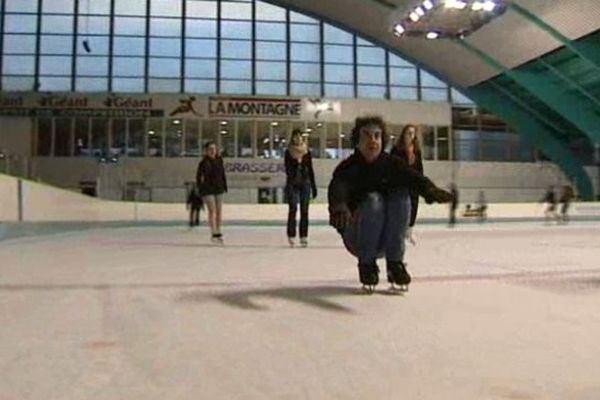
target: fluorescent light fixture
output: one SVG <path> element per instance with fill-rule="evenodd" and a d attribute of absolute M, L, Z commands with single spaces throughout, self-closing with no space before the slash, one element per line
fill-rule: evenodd
<path fill-rule="evenodd" d="M 220 133 L 221 135 L 225 135 L 229 132 L 227 130 L 223 129 L 221 131 L 220 129 Z"/>
<path fill-rule="evenodd" d="M 151 135 L 155 135 L 155 131 L 153 130 L 149 130 L 148 133 L 148 135 L 153 136 Z"/>
<path fill-rule="evenodd" d="M 420 16 L 414 11 L 409 14 L 409 18 L 414 22 L 417 22 L 420 18 Z"/>
<path fill-rule="evenodd" d="M 339 137 L 343 139 L 344 137 L 345 139 L 345 135 L 346 134 L 343 133 L 339 134 Z"/>
<path fill-rule="evenodd" d="M 271 122 L 271 126 L 276 127 L 280 124 L 276 121 L 272 121 L 274 122 Z"/>
<path fill-rule="evenodd" d="M 461 10 L 465 8 L 467 4 L 467 3 L 461 0 L 446 0 L 445 3 L 445 8 L 452 8 Z"/>
<path fill-rule="evenodd" d="M 424 0 L 422 4 L 425 9 L 427 10 L 431 10 L 433 7 L 433 2 L 432 4 L 431 0 Z"/>
<path fill-rule="evenodd" d="M 181 120 L 177 119 L 176 119 L 171 122 L 175 125 L 177 125 L 181 124 Z"/>
<path fill-rule="evenodd" d="M 415 10 L 415 13 L 419 15 L 421 17 L 425 15 L 425 11 L 421 7 L 417 7 Z"/>
<path fill-rule="evenodd" d="M 426 38 L 429 39 L 435 39 L 439 37 L 439 33 L 437 32 L 431 31 L 426 34 Z"/>
<path fill-rule="evenodd" d="M 307 128 L 306 131 L 307 133 L 311 133 L 312 132 L 312 128 Z"/>
<path fill-rule="evenodd" d="M 221 120 L 220 125 L 226 125 L 229 123 L 226 121 L 222 121 Z"/>
<path fill-rule="evenodd" d="M 302 137 L 307 137 L 310 135 L 308 133 L 304 133 L 303 132 Z"/>
<path fill-rule="evenodd" d="M 398 36 L 398 37 L 402 35 L 405 31 L 405 28 L 400 24 L 395 24 L 393 28 L 393 31 L 394 35 Z"/>
<path fill-rule="evenodd" d="M 479 1 L 476 1 L 472 4 L 471 9 L 474 11 L 479 11 L 483 10 L 483 3 Z"/>
<path fill-rule="evenodd" d="M 489 12 L 493 11 L 495 9 L 496 5 L 495 1 L 487 0 L 483 3 L 483 10 Z"/>

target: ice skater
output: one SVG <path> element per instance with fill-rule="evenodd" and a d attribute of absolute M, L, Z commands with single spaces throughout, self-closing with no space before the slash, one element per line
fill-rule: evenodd
<path fill-rule="evenodd" d="M 553 186 L 549 186 L 542 200 L 544 204 L 544 219 L 546 224 L 549 224 L 553 220 L 557 220 L 556 205 L 556 197 L 555 192 Z"/>
<path fill-rule="evenodd" d="M 353 154 L 338 165 L 335 170 L 328 191 L 330 223 L 339 232 L 348 251 L 358 258 L 359 279 L 366 291 L 372 292 L 379 281 L 379 269 L 376 261 L 378 257 L 386 256 L 387 278 L 395 289 L 397 284 L 400 289 L 406 290 L 411 279 L 404 263 L 405 236 L 410 216 L 410 206 L 409 189 L 413 189 L 425 198 L 426 202 L 447 202 L 451 200 L 451 194 L 437 187 L 427 178 L 407 165 L 403 160 L 382 151 L 388 140 L 386 125 L 380 116 L 370 116 L 356 119 L 351 140 L 355 150 Z"/>
<path fill-rule="evenodd" d="M 223 236 L 221 231 L 223 194 L 227 192 L 227 184 L 223 161 L 219 154 L 217 146 L 214 142 L 207 142 L 204 146 L 204 156 L 198 166 L 196 178 L 196 183 L 203 202 L 206 206 L 208 210 L 208 219 L 211 231 L 211 242 L 219 244 L 223 244 Z"/>
<path fill-rule="evenodd" d="M 409 124 L 405 126 L 390 153 L 395 156 L 399 157 L 412 168 L 422 174 L 424 173 L 420 144 L 417 135 L 417 126 Z M 413 230 L 415 223 L 418 210 L 419 199 L 419 195 L 414 188 L 409 189 L 411 206 L 411 212 L 409 224 L 406 234 L 406 238 L 411 244 L 415 245 L 416 241 Z"/>
<path fill-rule="evenodd" d="M 200 212 L 203 207 L 203 202 L 197 187 L 196 184 L 193 184 L 188 194 L 186 201 L 186 207 L 189 212 L 189 226 L 191 230 L 195 226 L 199 226 L 200 224 L 199 220 Z"/>
<path fill-rule="evenodd" d="M 564 185 L 562 193 L 559 201 L 560 203 L 560 221 L 565 224 L 569 222 L 568 210 L 573 199 L 575 197 L 574 192 L 572 187 L 568 185 Z"/>
<path fill-rule="evenodd" d="M 453 228 L 456 223 L 456 212 L 458 207 L 459 201 L 459 195 L 457 187 L 455 183 L 451 183 L 449 188 L 452 196 L 449 207 L 449 228 Z"/>
<path fill-rule="evenodd" d="M 299 231 L 300 243 L 302 247 L 306 247 L 308 243 L 309 209 L 309 201 L 317 197 L 317 190 L 311 154 L 303 138 L 301 130 L 294 130 L 291 136 L 288 148 L 285 153 L 285 160 L 286 182 L 285 190 L 288 203 L 288 209 L 287 232 L 288 242 L 291 247 L 295 247 L 296 229 L 297 222 L 296 219 L 298 204 L 300 207 L 300 222 Z"/>

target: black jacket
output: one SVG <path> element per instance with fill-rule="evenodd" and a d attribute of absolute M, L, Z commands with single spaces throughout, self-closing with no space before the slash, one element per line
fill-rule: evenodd
<path fill-rule="evenodd" d="M 333 173 L 333 177 L 330 183 L 328 195 L 330 212 L 345 210 L 354 211 L 362 200 L 371 192 L 377 192 L 385 194 L 401 188 L 413 189 L 419 194 L 426 197 L 428 192 L 436 186 L 429 179 L 413 169 L 401 159 L 384 152 L 372 163 L 368 163 L 357 149 L 354 154 L 340 163 Z"/>
<path fill-rule="evenodd" d="M 227 184 L 224 167 L 223 158 L 219 157 L 212 159 L 208 157 L 204 157 L 199 164 L 197 169 L 196 180 L 198 190 L 201 196 L 208 195 L 218 195 L 227 192 Z"/>
<path fill-rule="evenodd" d="M 295 186 L 300 186 L 309 181 L 313 193 L 313 197 L 316 197 L 317 190 L 316 185 L 314 172 L 311 153 L 309 151 L 305 154 L 300 162 L 291 156 L 289 150 L 286 150 L 285 157 L 286 185 Z"/>

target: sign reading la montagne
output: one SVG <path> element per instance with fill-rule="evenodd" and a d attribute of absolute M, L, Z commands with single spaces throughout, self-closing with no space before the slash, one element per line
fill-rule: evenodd
<path fill-rule="evenodd" d="M 302 100 L 298 98 L 290 98 L 286 99 L 280 98 L 222 97 L 210 97 L 208 103 L 210 116 L 219 117 L 243 117 L 266 118 L 283 118 L 287 119 L 291 118 L 298 119 L 301 117 L 302 107 Z"/>

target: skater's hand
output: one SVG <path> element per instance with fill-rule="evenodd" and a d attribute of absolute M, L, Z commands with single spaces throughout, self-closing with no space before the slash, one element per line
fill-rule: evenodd
<path fill-rule="evenodd" d="M 432 188 L 428 190 L 424 197 L 427 204 L 430 204 L 434 202 L 439 203 L 447 203 L 453 200 L 453 194 L 447 191 L 436 187 L 432 187 Z"/>
<path fill-rule="evenodd" d="M 345 209 L 346 210 L 339 210 L 330 212 L 330 224 L 339 231 L 343 231 L 351 222 L 352 218 L 352 214 L 349 210 Z"/>

